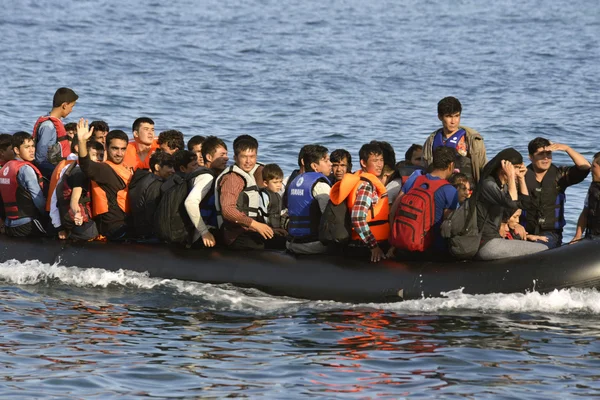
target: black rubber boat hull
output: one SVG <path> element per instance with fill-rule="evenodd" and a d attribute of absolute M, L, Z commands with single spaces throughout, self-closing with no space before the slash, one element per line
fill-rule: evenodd
<path fill-rule="evenodd" d="M 121 269 L 148 273 L 152 277 L 218 284 L 229 283 L 242 287 L 254 287 L 270 294 L 317 300 L 331 300 L 347 302 L 390 302 L 427 297 L 439 297 L 441 293 L 461 288 L 468 294 L 510 293 L 536 290 L 542 293 L 570 287 L 587 288 L 600 286 L 600 241 L 586 241 L 533 255 L 489 262 L 457 262 L 449 263 L 384 261 L 376 264 L 327 255 L 296 257 L 277 251 L 234 252 L 222 249 L 210 250 L 184 250 L 158 244 L 127 244 L 94 242 L 86 243 L 67 243 L 49 239 L 13 239 L 3 236 L 0 242 L 0 263 L 14 258 L 19 261 L 38 260 L 45 263 L 84 268 L 100 268 L 113 271 Z"/>

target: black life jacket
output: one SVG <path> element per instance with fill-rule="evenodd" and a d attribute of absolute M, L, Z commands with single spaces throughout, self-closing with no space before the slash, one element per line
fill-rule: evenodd
<path fill-rule="evenodd" d="M 525 176 L 526 183 L 531 201 L 529 207 L 524 209 L 521 216 L 521 224 L 525 227 L 528 232 L 535 234 L 545 231 L 557 231 L 561 232 L 566 223 L 564 216 L 564 207 L 566 196 L 564 192 L 558 184 L 559 170 L 553 163 L 546 173 L 541 183 L 536 180 L 536 175 L 531 165 L 529 166 Z"/>
<path fill-rule="evenodd" d="M 586 232 L 586 236 L 600 236 L 600 182 L 592 182 L 588 191 L 588 210 Z"/>
<path fill-rule="evenodd" d="M 266 189 L 260 189 L 259 193 L 262 199 L 268 199 L 268 206 L 266 210 L 262 207 L 263 202 L 261 200 L 261 206 L 259 210 L 259 215 L 265 223 L 273 228 L 281 228 L 282 197 L 277 193 L 272 192 Z"/>
<path fill-rule="evenodd" d="M 75 226 L 74 219 L 74 214 L 71 209 L 70 204 L 73 188 L 68 185 L 68 178 L 76 168 L 80 168 L 77 163 L 72 163 L 66 170 L 56 186 L 57 205 L 60 215 L 61 225 L 67 229 L 71 229 Z M 89 191 L 82 188 L 83 190 L 78 203 L 80 212 L 81 212 L 83 218 L 83 222 L 86 223 L 92 219 L 91 204 L 91 197 Z"/>
<path fill-rule="evenodd" d="M 282 199 L 282 209 L 287 209 L 288 207 L 288 192 L 287 187 L 283 194 Z M 288 179 L 287 183 L 288 187 L 294 179 L 299 175 L 300 175 L 300 170 L 298 169 L 294 169 L 296 170 L 293 170 Z"/>
<path fill-rule="evenodd" d="M 202 167 L 190 174 L 184 175 L 177 172 L 161 184 L 161 189 L 162 195 L 157 207 L 154 219 L 154 229 L 157 237 L 162 240 L 173 243 L 184 243 L 191 244 L 195 228 L 190 219 L 185 208 L 185 201 L 192 188 L 194 178 L 202 174 L 210 174 L 214 176 L 213 171 L 207 168 Z"/>
<path fill-rule="evenodd" d="M 145 169 L 137 169 L 134 174 L 130 182 L 128 199 L 132 218 L 136 236 L 145 237 L 149 237 L 153 236 L 153 217 L 161 196 L 161 192 L 159 189 L 163 182 L 161 178 L 155 174 Z"/>

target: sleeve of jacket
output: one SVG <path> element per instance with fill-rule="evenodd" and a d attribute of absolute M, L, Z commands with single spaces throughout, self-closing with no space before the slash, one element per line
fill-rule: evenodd
<path fill-rule="evenodd" d="M 423 146 L 423 160 L 425 165 L 424 166 L 426 169 L 433 161 L 433 139 L 435 135 L 436 132 L 432 132 L 426 140 Z"/>
<path fill-rule="evenodd" d="M 484 141 L 481 135 L 475 131 L 476 134 L 472 137 L 471 144 L 470 152 L 472 161 L 473 170 L 475 182 L 479 181 L 481 177 L 481 172 L 486 164 L 487 162 L 486 148 L 485 147 Z"/>

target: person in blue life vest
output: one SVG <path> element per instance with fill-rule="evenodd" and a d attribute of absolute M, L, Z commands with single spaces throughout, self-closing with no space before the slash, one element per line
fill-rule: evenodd
<path fill-rule="evenodd" d="M 288 210 L 289 222 L 288 227 L 289 239 L 286 246 L 290 252 L 298 254 L 318 254 L 327 252 L 327 247 L 319 241 L 319 227 L 321 216 L 327 205 L 331 188 L 331 184 L 328 177 L 331 173 L 332 164 L 326 147 L 319 145 L 312 145 L 304 147 L 303 158 L 303 164 L 306 172 L 299 175 L 291 182 L 286 189 L 288 193 Z"/>
<path fill-rule="evenodd" d="M 440 233 L 440 226 L 442 222 L 458 205 L 458 190 L 448 182 L 448 178 L 453 174 L 456 156 L 456 152 L 453 148 L 441 146 L 434 150 L 434 157 L 431 166 L 431 172 L 424 174 L 412 174 L 403 187 L 402 192 L 408 194 L 412 191 L 414 187 L 419 187 L 426 190 L 433 190 L 433 197 L 435 208 L 435 214 L 432 223 L 432 250 L 435 250 L 437 254 L 447 252 L 446 244 Z M 388 252 L 388 257 L 392 257 L 396 254 L 393 246 Z M 399 208 L 403 207 L 400 203 Z"/>
<path fill-rule="evenodd" d="M 456 149 L 457 156 L 454 169 L 465 174 L 469 177 L 470 185 L 474 187 L 480 179 L 482 170 L 487 162 L 486 154 L 486 150 L 482 136 L 475 130 L 460 124 L 462 110 L 462 106 L 459 100 L 454 97 L 446 97 L 438 102 L 438 118 L 442 123 L 442 127 L 430 134 L 423 146 L 423 152 L 424 166 L 427 167 L 433 162 L 433 151 L 440 146 L 446 146 Z"/>
<path fill-rule="evenodd" d="M 524 206 L 521 218 L 521 223 L 530 234 L 545 236 L 549 239 L 545 243 L 550 249 L 562 245 L 562 233 L 565 225 L 564 208 L 566 197 L 565 190 L 570 186 L 582 182 L 590 172 L 591 165 L 581 154 L 565 144 L 553 143 L 547 139 L 539 137 L 532 140 L 528 146 L 529 157 L 532 163 L 527 167 L 525 179 L 530 199 Z M 557 166 L 552 162 L 553 152 L 562 151 L 567 153 L 575 165 L 568 166 Z"/>
<path fill-rule="evenodd" d="M 0 207 L 0 216 L 4 222 L 3 228 L 8 236 L 17 237 L 40 236 L 47 235 L 44 228 L 47 217 L 45 208 L 46 202 L 43 191 L 43 180 L 41 172 L 33 163 L 35 156 L 35 147 L 32 135 L 26 132 L 17 132 L 12 137 L 12 146 L 15 156 L 14 160 L 7 161 L 0 170 L 0 195 L 3 207 Z"/>
<path fill-rule="evenodd" d="M 32 137 L 33 137 L 35 148 L 35 163 L 48 183 L 56 165 L 70 154 L 70 145 L 69 138 L 63 124 L 62 119 L 66 118 L 72 111 L 79 96 L 72 89 L 63 87 L 56 90 L 53 99 L 53 105 L 49 114 L 38 118 L 34 125 Z"/>
<path fill-rule="evenodd" d="M 583 209 L 579 217 L 575 236 L 572 240 L 572 242 L 577 241 L 583 238 L 596 239 L 600 238 L 600 151 L 594 155 L 591 168 L 592 174 L 592 181 L 585 200 Z"/>

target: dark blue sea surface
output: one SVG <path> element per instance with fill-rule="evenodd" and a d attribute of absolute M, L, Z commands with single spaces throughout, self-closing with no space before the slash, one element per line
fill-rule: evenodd
<path fill-rule="evenodd" d="M 290 173 L 301 145 L 318 141 L 331 149 L 347 148 L 355 158 L 360 145 L 373 139 L 388 140 L 395 148 L 399 160 L 411 143 L 421 143 L 438 125 L 436 105 L 443 96 L 457 96 L 463 104 L 462 123 L 483 133 L 490 158 L 502 148 L 513 146 L 526 155 L 527 143 L 537 135 L 567 144 L 589 158 L 600 149 L 597 130 L 600 125 L 600 15 L 598 1 L 576 0 L 568 2 L 524 1 L 381 1 L 335 0 L 328 2 L 255 0 L 154 1 L 66 0 L 56 3 L 28 0 L 1 4 L 0 26 L 0 132 L 30 131 L 36 118 L 50 110 L 53 92 L 60 86 L 72 87 L 81 97 L 67 121 L 101 119 L 129 133 L 134 119 L 145 115 L 155 119 L 157 132 L 179 128 L 188 138 L 196 134 L 222 136 L 229 145 L 238 134 L 247 133 L 260 139 L 259 160 L 278 163 Z M 185 282 L 156 280 L 133 274 L 66 270 L 35 262 L 0 264 L 0 355 L 4 371 L 0 376 L 0 395 L 4 398 L 174 398 L 238 396 L 276 398 L 318 397 L 391 398 L 568 398 L 598 396 L 600 294 L 596 290 L 566 290 L 554 293 L 471 296 L 455 291 L 435 299 L 380 305 L 354 305 L 273 297 L 255 291 Z M 568 190 L 566 240 L 570 240 L 591 178 Z M 556 163 L 569 163 L 567 154 L 555 154 Z"/>

